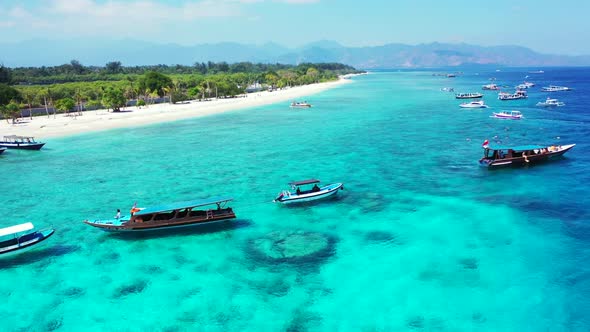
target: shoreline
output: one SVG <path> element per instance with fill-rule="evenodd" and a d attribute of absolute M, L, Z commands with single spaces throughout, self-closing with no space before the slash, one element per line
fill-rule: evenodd
<path fill-rule="evenodd" d="M 32 118 L 21 118 L 18 124 L 7 123 L 5 119 L 0 121 L 0 136 L 9 135 L 32 136 L 41 141 L 50 138 L 59 138 L 69 136 L 129 127 L 135 127 L 200 117 L 282 102 L 304 97 L 311 95 L 352 82 L 349 75 L 335 81 L 299 86 L 271 92 L 265 91 L 250 93 L 245 97 L 222 99 L 214 99 L 210 101 L 191 101 L 187 103 L 171 104 L 167 103 L 150 105 L 139 108 L 135 106 L 122 108 L 122 112 L 111 112 L 104 109 L 83 112 L 81 116 L 73 116 L 73 111 L 69 117 L 62 113 L 55 116 L 37 116 Z"/>

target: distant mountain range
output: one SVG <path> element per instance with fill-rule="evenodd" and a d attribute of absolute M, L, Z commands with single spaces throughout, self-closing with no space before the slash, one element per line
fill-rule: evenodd
<path fill-rule="evenodd" d="M 33 40 L 16 43 L 0 43 L 0 62 L 9 67 L 44 66 L 61 65 L 75 59 L 86 65 L 103 65 L 110 61 L 121 61 L 124 66 L 163 64 L 177 64 L 190 65 L 196 62 L 218 62 L 225 61 L 230 63 L 244 61 L 254 62 L 295 64 L 303 62 L 338 62 L 365 69 L 378 68 L 401 68 L 446 67 L 474 65 L 540 67 L 545 66 L 590 66 L 590 56 L 573 56 L 542 54 L 521 46 L 499 46 L 485 47 L 476 45 L 435 43 L 414 45 L 398 44 L 389 44 L 371 47 L 345 47 L 333 41 L 320 41 L 297 48 L 290 48 L 274 43 L 259 45 L 232 43 L 231 42 L 188 46 L 132 40 L 111 41 L 85 40 L 62 41 Z"/>

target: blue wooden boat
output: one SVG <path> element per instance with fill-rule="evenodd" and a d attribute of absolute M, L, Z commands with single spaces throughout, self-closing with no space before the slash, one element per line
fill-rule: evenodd
<path fill-rule="evenodd" d="M 135 204 L 128 215 L 116 216 L 115 218 L 102 220 L 84 220 L 84 223 L 102 230 L 112 232 L 127 232 L 150 231 L 163 230 L 173 228 L 185 227 L 211 223 L 236 218 L 236 216 L 231 207 L 226 207 L 227 203 L 234 199 L 227 197 L 219 197 L 200 200 L 196 200 L 172 203 L 170 204 L 145 208 L 136 208 Z"/>
<path fill-rule="evenodd" d="M 46 143 L 35 141 L 34 137 L 28 136 L 7 135 L 2 138 L 4 139 L 0 141 L 0 148 L 4 147 L 5 148 L 13 149 L 36 150 L 40 150 Z"/>
<path fill-rule="evenodd" d="M 0 229 L 0 257 L 10 256 L 17 253 L 21 253 L 36 246 L 47 239 L 54 234 L 54 229 L 46 229 L 39 231 L 34 231 L 34 225 L 29 222 L 26 223 L 12 226 Z"/>
<path fill-rule="evenodd" d="M 339 190 L 343 189 L 343 183 L 336 183 L 323 186 L 317 186 L 321 182 L 316 179 L 309 179 L 307 180 L 297 181 L 289 183 L 291 190 L 283 190 L 273 201 L 278 203 L 287 204 L 308 202 L 328 198 L 337 194 Z M 305 186 L 314 185 L 310 188 Z M 301 187 L 305 188 L 302 191 Z"/>

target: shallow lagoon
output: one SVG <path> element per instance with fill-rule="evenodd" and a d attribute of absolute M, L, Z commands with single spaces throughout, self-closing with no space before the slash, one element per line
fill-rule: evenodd
<path fill-rule="evenodd" d="M 468 72 L 456 78 L 433 77 L 431 72 L 380 72 L 356 78 L 354 83 L 306 98 L 314 108 L 291 110 L 288 103 L 165 124 L 50 140 L 41 152 L 10 151 L 0 156 L 3 226 L 31 220 L 39 227 L 53 225 L 57 232 L 43 248 L 0 263 L 0 293 L 4 302 L 0 310 L 3 330 L 157 330 L 174 331 L 195 330 L 352 330 L 375 331 L 406 330 L 589 330 L 590 292 L 588 204 L 589 200 L 588 149 L 590 86 L 588 69 L 554 69 L 528 79 L 538 84 L 524 101 L 502 102 L 491 92 L 485 92 L 489 110 L 461 110 L 451 94 L 439 91 L 442 86 L 453 86 L 456 92 L 477 92 L 493 76 L 503 84 L 521 84 L 528 70 L 516 69 L 500 72 Z M 113 217 L 117 208 L 129 209 L 135 201 L 141 206 L 227 194 L 233 196 L 237 220 L 178 232 L 128 237 L 108 234 L 80 223 L 84 218 Z M 513 170 L 488 171 L 477 166 L 483 139 L 509 144 L 578 144 L 564 159 L 548 164 Z M 344 182 L 346 188 L 337 199 L 323 204 L 290 208 L 270 203 L 288 181 L 314 177 L 327 182 Z M 568 105 L 558 109 L 541 109 L 533 106 L 548 95 L 539 88 L 550 83 L 571 86 L 577 90 L 554 95 Z M 517 109 L 526 117 L 521 121 L 490 119 L 491 111 Z M 289 246 L 265 256 L 261 253 L 278 242 Z M 277 259 L 278 255 L 298 256 L 303 255 L 297 259 Z"/>

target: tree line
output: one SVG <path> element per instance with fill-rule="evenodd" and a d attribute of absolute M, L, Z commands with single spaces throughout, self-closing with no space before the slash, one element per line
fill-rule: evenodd
<path fill-rule="evenodd" d="M 230 64 L 223 62 L 196 63 L 192 66 L 174 65 L 138 66 L 126 67 L 117 61 L 107 63 L 104 67 L 92 66 L 84 66 L 73 59 L 69 64 L 51 67 L 30 67 L 10 68 L 0 65 L 0 110 L 5 119 L 16 119 L 22 109 L 44 107 L 49 117 L 49 107 L 61 112 L 80 111 L 86 109 L 107 108 L 117 112 L 131 100 L 135 100 L 138 106 L 148 105 L 156 99 L 165 97 L 172 103 L 193 99 L 226 98 L 244 94 L 252 86 L 274 89 L 335 80 L 340 75 L 360 72 L 352 67 L 336 63 L 305 63 L 297 65 L 273 64 L 266 64 L 243 62 Z"/>

